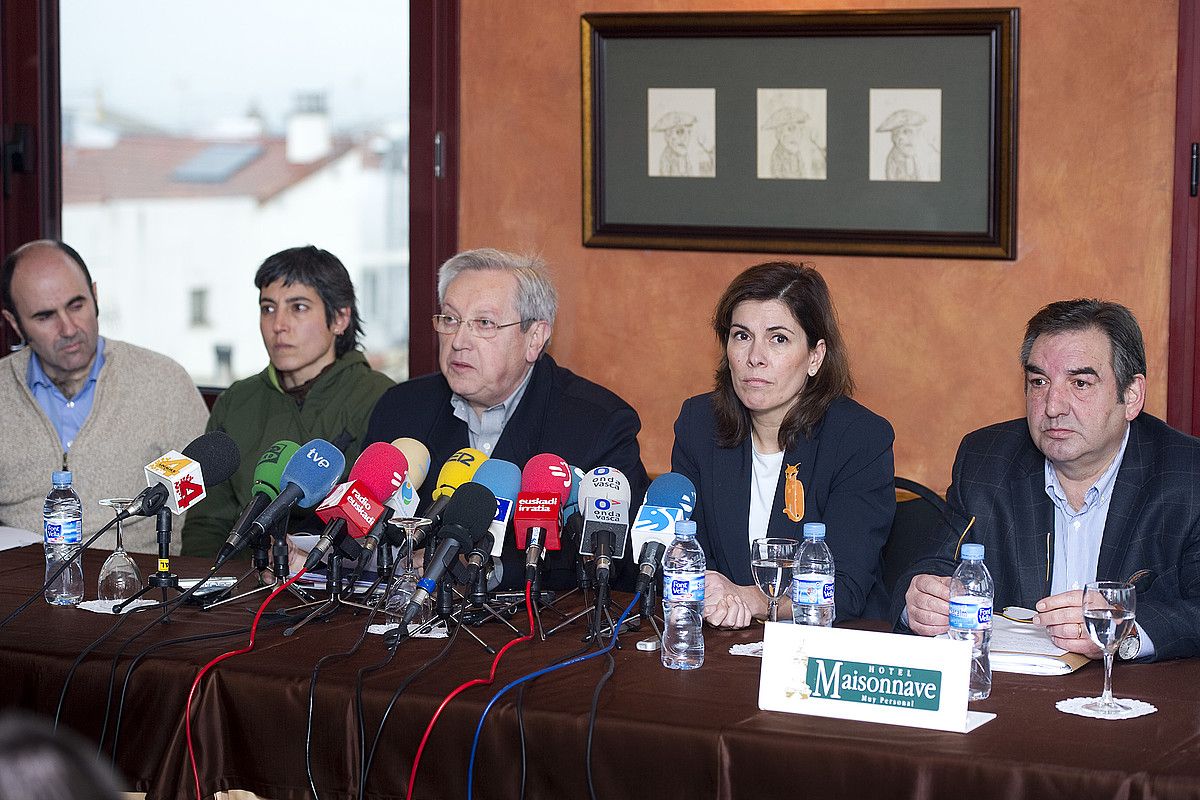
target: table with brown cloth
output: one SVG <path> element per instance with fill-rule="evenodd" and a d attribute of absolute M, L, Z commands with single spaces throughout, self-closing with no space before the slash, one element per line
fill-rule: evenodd
<path fill-rule="evenodd" d="M 1200 797 L 1200 662 L 1116 666 L 1116 695 L 1143 699 L 1160 708 L 1156 714 L 1125 721 L 1087 719 L 1057 712 L 1056 700 L 1098 694 L 1104 677 L 1098 663 L 1063 678 L 996 674 L 991 698 L 971 706 L 999 716 L 968 735 L 758 711 L 759 660 L 729 655 L 730 645 L 760 639 L 761 627 L 733 633 L 706 629 L 706 665 L 683 673 L 661 668 L 658 654 L 633 647 L 647 632 L 623 634 L 614 674 L 601 695 L 592 753 L 595 789 L 600 798 L 790 798 L 802 791 L 813 796 L 869 798 Z M 260 630 L 255 651 L 224 662 L 205 676 L 192 719 L 203 792 L 243 788 L 273 800 L 310 797 L 304 759 L 304 736 L 311 668 L 322 655 L 350 649 L 366 619 L 344 610 L 327 622 L 310 624 L 288 639 L 279 626 Z M 245 645 L 245 636 L 168 647 L 147 657 L 133 674 L 118 743 L 117 765 L 137 790 L 162 798 L 194 796 L 182 721 L 186 693 L 199 667 L 218 654 Z M 524 701 L 529 798 L 586 798 L 585 749 L 591 695 L 607 664 L 603 656 L 528 683 Z M 66 672 L 81 650 L 112 625 L 114 618 L 38 602 L 0 631 L 0 704 L 54 714 Z M 464 798 L 471 741 L 484 706 L 500 687 L 579 648 L 581 627 L 517 646 L 503 658 L 493 686 L 472 687 L 449 703 L 425 749 L 416 782 L 416 798 Z M 493 658 L 462 634 L 446 660 L 413 682 L 392 711 L 365 792 L 371 798 L 403 798 L 419 739 L 441 699 L 464 680 L 487 676 Z M 356 797 L 358 738 L 354 709 L 355 674 L 385 656 L 381 637 L 371 636 L 356 657 L 324 666 L 318 683 L 313 730 L 312 767 L 321 798 Z M 520 792 L 520 755 L 513 690 L 496 704 L 483 730 L 475 770 L 476 798 L 515 798 Z M 65 701 L 62 722 L 98 741 L 113 656 L 127 636 L 150 620 L 146 612 L 135 616 L 81 664 Z M 185 606 L 130 647 L 120 663 L 117 690 L 131 656 L 156 641 L 249 625 L 257 600 L 206 612 Z M 443 647 L 445 639 L 404 642 L 391 665 L 368 678 L 364 692 L 368 743 L 396 686 Z M 43 574 L 40 546 L 0 553 L 0 615 L 6 614 L 39 585 Z M 494 624 L 475 629 L 497 648 L 512 636 L 507 629 Z M 87 553 L 84 563 L 89 597 L 104 553 Z M 178 557 L 172 563 L 182 576 L 200 575 L 207 563 Z M 137 556 L 143 571 L 150 571 L 152 558 Z M 271 608 L 293 604 L 281 595 Z"/>

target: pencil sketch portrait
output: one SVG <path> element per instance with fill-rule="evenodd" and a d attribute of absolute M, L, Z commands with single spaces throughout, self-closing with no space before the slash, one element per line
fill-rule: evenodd
<path fill-rule="evenodd" d="M 873 181 L 940 181 L 941 119 L 941 89 L 871 89 L 869 106 L 870 144 L 869 178 Z"/>
<path fill-rule="evenodd" d="M 715 177 L 715 89 L 649 88 L 647 101 L 648 113 L 648 177 Z"/>
<path fill-rule="evenodd" d="M 757 177 L 761 179 L 823 180 L 826 176 L 826 89 L 814 89 L 758 88 L 757 93 Z"/>

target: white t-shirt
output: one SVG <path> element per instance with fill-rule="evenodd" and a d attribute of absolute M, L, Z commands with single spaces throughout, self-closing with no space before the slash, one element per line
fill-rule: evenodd
<path fill-rule="evenodd" d="M 759 453 L 752 445 L 752 462 L 753 470 L 750 488 L 750 497 L 748 521 L 748 536 L 747 551 L 754 540 L 768 536 L 768 531 L 779 475 L 783 464 L 784 452 L 765 455 Z"/>

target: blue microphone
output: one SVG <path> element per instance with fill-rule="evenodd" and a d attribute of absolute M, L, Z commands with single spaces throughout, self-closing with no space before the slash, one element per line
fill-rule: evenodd
<path fill-rule="evenodd" d="M 697 496 L 695 486 L 687 477 L 677 473 L 666 473 L 653 480 L 647 491 L 646 498 L 635 519 L 631 531 L 632 543 L 635 551 L 639 553 L 638 582 L 639 592 L 648 589 L 665 551 L 674 537 L 676 523 L 690 518 L 695 508 Z"/>
<path fill-rule="evenodd" d="M 489 531 L 492 535 L 491 556 L 499 557 L 503 549 L 507 528 L 512 516 L 514 504 L 520 490 L 521 480 L 521 470 L 514 463 L 500 459 L 491 458 L 482 463 L 471 480 L 486 487 L 495 495 L 497 507 L 495 515 L 489 527 Z"/>
<path fill-rule="evenodd" d="M 284 469 L 280 480 L 281 490 L 279 494 L 253 523 L 251 527 L 263 533 L 295 505 L 305 508 L 313 507 L 330 493 L 345 468 L 345 455 L 330 442 L 317 438 L 301 446 L 290 459 Z"/>

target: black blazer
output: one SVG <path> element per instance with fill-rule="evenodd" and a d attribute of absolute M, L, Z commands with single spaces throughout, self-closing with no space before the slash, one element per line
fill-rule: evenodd
<path fill-rule="evenodd" d="M 1154 581 L 1138 594 L 1137 621 L 1155 645 L 1155 660 L 1200 655 L 1200 440 L 1177 431 L 1144 412 L 1132 421 L 1129 438 L 1110 501 L 1097 566 L 1097 580 L 1126 580 L 1139 570 L 1150 570 Z M 959 537 L 973 514 L 976 520 L 965 540 L 985 544 L 985 562 L 995 581 L 995 608 L 1014 605 L 1030 607 L 1049 594 L 1053 567 L 1054 506 L 1045 489 L 1044 456 L 1034 445 L 1025 419 L 1016 419 L 971 432 L 963 439 L 957 454 L 947 499 L 958 530 L 942 529 L 936 550 L 920 561 L 897 583 L 892 605 L 893 619 L 898 619 L 905 605 L 903 596 L 914 574 L 951 575 Z"/>
<path fill-rule="evenodd" d="M 836 619 L 884 618 L 889 608 L 882 581 L 882 554 L 895 512 L 893 429 L 887 421 L 848 397 L 835 399 L 810 438 L 803 438 L 784 454 L 784 466 L 799 465 L 797 475 L 805 490 L 805 510 L 802 522 L 792 523 L 783 512 L 783 489 L 785 469 L 781 469 L 767 535 L 802 540 L 803 522 L 818 521 L 827 524 L 827 542 L 834 560 Z M 697 486 L 697 505 L 693 518 L 697 521 L 698 539 L 706 554 L 708 568 L 719 572 L 741 586 L 751 584 L 748 521 L 753 448 L 749 438 L 736 448 L 721 448 L 715 442 L 715 421 L 710 393 L 686 400 L 676 421 L 672 469 L 690 478 Z"/>
<path fill-rule="evenodd" d="M 532 375 L 516 411 L 506 425 L 491 456 L 509 461 L 522 468 L 534 454 L 553 453 L 585 471 L 600 465 L 621 469 L 629 482 L 635 505 L 641 501 L 649 481 L 641 461 L 637 437 L 641 422 L 635 410 L 614 393 L 557 365 L 549 355 L 544 355 L 535 363 Z M 396 385 L 384 393 L 373 410 L 363 445 L 408 436 L 424 443 L 430 450 L 431 472 L 426 484 L 431 487 L 438 471 L 452 453 L 469 445 L 468 425 L 453 414 L 450 385 L 439 372 Z M 565 550 L 546 554 L 548 573 L 541 586 L 552 589 L 575 585 L 574 552 L 569 553 Z M 510 533 L 501 556 L 504 570 L 501 588 L 516 588 L 523 584 L 523 557 Z M 628 546 L 625 561 L 630 559 Z"/>

